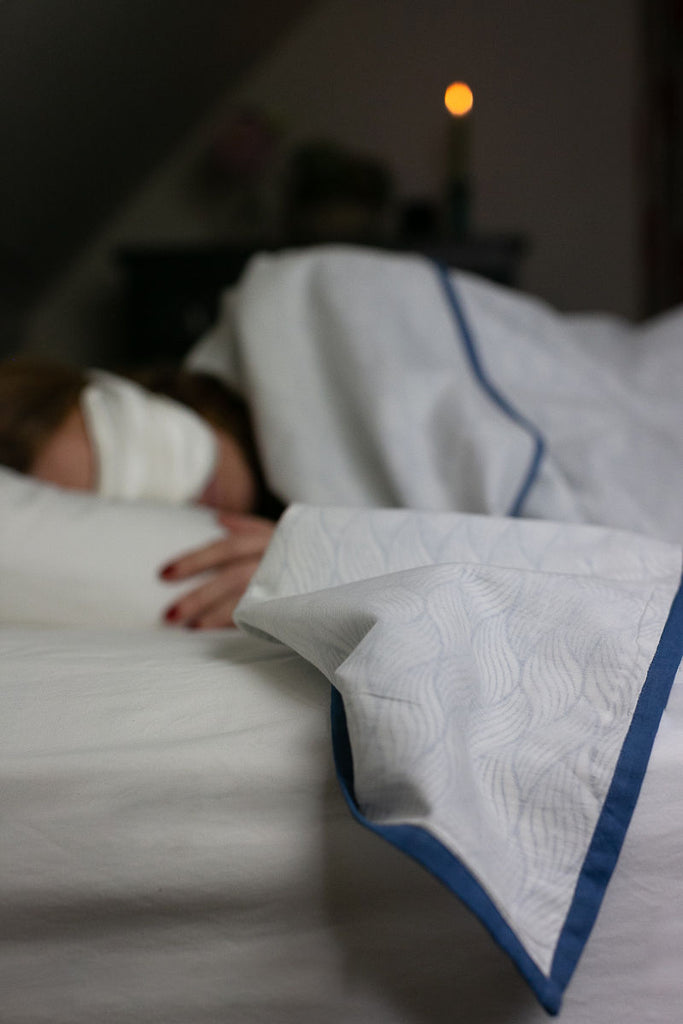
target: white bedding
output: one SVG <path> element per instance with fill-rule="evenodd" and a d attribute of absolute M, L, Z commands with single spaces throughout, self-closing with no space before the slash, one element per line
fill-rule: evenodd
<path fill-rule="evenodd" d="M 288 511 L 235 617 L 240 624 L 281 641 L 318 667 L 333 684 L 333 742 L 342 785 L 359 820 L 427 867 L 475 911 L 515 961 L 545 1007 L 555 1013 L 591 929 L 627 829 L 657 727 L 682 654 L 681 547 L 605 528 L 469 515 L 292 506 Z"/>
<path fill-rule="evenodd" d="M 683 451 L 683 308 L 641 327 L 602 317 L 569 317 L 528 296 L 461 272 L 448 272 L 419 257 L 343 247 L 255 257 L 237 286 L 225 293 L 220 319 L 189 355 L 188 365 L 224 376 L 249 397 L 269 482 L 286 503 L 388 507 L 504 515 L 605 524 L 679 542 L 683 536 L 682 468 Z"/>
<path fill-rule="evenodd" d="M 335 781 L 329 742 L 328 683 L 316 670 L 282 648 L 229 631 L 218 635 L 4 627 L 1 688 L 0 979 L 2 1024 L 90 1024 L 94 1021 L 178 1024 L 321 1024 L 448 1024 L 457 1018 L 472 1024 L 540 1024 L 547 1015 L 474 917 L 423 870 L 352 821 Z M 678 685 L 664 714 L 643 792 L 600 917 L 564 1002 L 562 1024 L 635 1024 L 679 1021 L 683 995 L 680 967 L 683 890 L 679 851 L 683 804 L 680 752 L 683 735 L 683 689 Z"/>
<path fill-rule="evenodd" d="M 41 565 L 31 560 L 18 622 L 6 573 L 0 669 L 0 1021 L 4 1024 L 334 1022 L 380 1024 L 539 1024 L 546 1012 L 472 913 L 412 859 L 422 861 L 473 907 L 549 1009 L 556 1010 L 583 943 L 588 941 L 563 999 L 565 1024 L 675 1024 L 683 1004 L 683 866 L 679 855 L 683 820 L 683 681 L 680 670 L 664 708 L 681 652 L 680 540 L 683 533 L 680 313 L 635 332 L 614 321 L 560 318 L 533 300 L 402 257 L 332 250 L 256 261 L 190 363 L 225 375 L 250 393 L 268 476 L 283 499 L 308 503 L 288 513 L 240 610 L 241 622 L 258 635 L 200 635 L 155 629 L 49 629 L 32 626 L 30 588 L 41 585 Z M 128 573 L 117 564 L 111 596 L 101 589 L 66 501 L 63 546 L 58 530 L 49 550 L 75 552 L 72 561 L 91 592 L 89 624 L 126 625 Z M 109 544 L 98 566 L 161 523 L 154 508 L 117 538 L 115 510 L 104 508 Z M 45 499 L 5 473 L 5 515 L 20 505 L 38 515 Z M 152 579 L 137 596 L 155 624 L 168 593 Z M 4 561 L 20 578 L 22 523 L 15 519 Z M 59 557 L 44 612 L 69 585 L 71 566 Z M 167 558 L 186 509 L 160 530 L 158 558 Z M 354 823 L 335 779 L 331 742 L 352 811 L 389 843 Z M 80 504 L 95 551 L 100 512 Z M 630 827 L 623 838 L 655 733 L 654 748 Z M 410 831 L 411 842 L 392 847 L 394 825 Z M 65 604 L 69 623 L 81 606 L 73 592 Z M 202 537 L 214 524 L 194 517 L 191 525 Z M 448 855 L 433 864 L 434 835 Z M 585 902 L 586 879 L 600 883 Z"/>
<path fill-rule="evenodd" d="M 331 247 L 256 258 L 226 297 L 218 323 L 189 355 L 189 366 L 221 375 L 249 396 L 268 479 L 286 502 L 304 502 L 310 510 L 272 552 L 240 611 L 240 623 L 286 643 L 324 671 L 340 697 L 335 707 L 337 757 L 353 809 L 363 821 L 427 865 L 482 916 L 549 1010 L 555 1013 L 604 891 L 623 835 L 683 644 L 679 588 L 681 577 L 683 426 L 683 310 L 639 328 L 606 317 L 566 317 L 529 297 L 412 256 Z M 664 583 L 658 569 L 622 578 L 661 538 L 672 541 Z M 415 510 L 401 544 L 382 506 Z M 434 512 L 486 514 L 479 525 L 437 524 Z M 387 552 L 397 546 L 407 558 L 396 567 Z M 511 546 L 512 521 L 526 520 Z M 615 541 L 615 528 L 634 532 Z M 556 542 L 567 557 L 555 560 Z M 500 537 L 488 537 L 496 521 Z"/>

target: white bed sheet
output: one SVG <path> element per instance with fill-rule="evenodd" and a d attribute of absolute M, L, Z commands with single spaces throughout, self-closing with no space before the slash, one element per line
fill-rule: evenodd
<path fill-rule="evenodd" d="M 317 671 L 283 648 L 237 634 L 55 630 L 10 626 L 2 631 L 0 746 L 0 903 L 0 1019 L 3 1024 L 90 1024 L 94 1021 L 178 1024 L 366 1022 L 373 1024 L 443 1024 L 458 1018 L 472 1024 L 537 1024 L 548 1017 L 476 920 L 423 870 L 353 822 L 334 779 L 328 721 L 329 686 Z M 683 694 L 680 673 L 660 728 L 639 804 L 601 914 L 564 1001 L 562 1024 L 636 1024 L 679 1021 L 683 995 L 679 956 L 683 943 L 683 876 L 681 869 Z"/>

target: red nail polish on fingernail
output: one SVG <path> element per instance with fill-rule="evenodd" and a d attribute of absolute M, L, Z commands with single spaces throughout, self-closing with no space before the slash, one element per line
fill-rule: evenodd
<path fill-rule="evenodd" d="M 162 578 L 167 579 L 172 578 L 174 574 L 174 565 L 171 564 L 166 566 L 160 570 L 159 574 Z"/>
<path fill-rule="evenodd" d="M 172 622 L 177 621 L 180 617 L 180 613 L 177 607 L 173 606 L 166 611 L 165 616 L 166 621 Z"/>

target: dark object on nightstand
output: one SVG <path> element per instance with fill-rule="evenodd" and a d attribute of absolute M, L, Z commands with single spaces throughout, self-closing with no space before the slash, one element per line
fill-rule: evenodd
<path fill-rule="evenodd" d="M 177 362 L 218 317 L 221 292 L 238 279 L 245 265 L 254 253 L 275 248 L 271 245 L 217 246 L 129 247 L 118 250 L 116 257 L 123 274 L 125 291 L 127 334 L 124 349 L 118 355 L 118 363 L 131 368 L 157 363 Z M 420 253 L 439 262 L 478 274 L 511 287 L 517 284 L 519 267 L 527 246 L 520 235 L 477 237 L 457 242 L 406 238 L 388 249 Z"/>
<path fill-rule="evenodd" d="M 286 236 L 294 244 L 308 245 L 331 241 L 380 244 L 385 234 L 384 223 L 392 191 L 391 174 L 381 161 L 352 151 L 329 141 L 313 141 L 302 144 L 292 155 L 288 171 L 285 202 Z"/>
<path fill-rule="evenodd" d="M 192 344 L 217 319 L 221 294 L 225 288 L 236 281 L 249 258 L 255 251 L 253 247 L 209 246 L 151 246 L 123 248 L 115 256 L 123 273 L 125 301 L 126 343 L 118 358 L 121 364 L 130 368 L 157 363 L 177 362 L 185 355 Z"/>

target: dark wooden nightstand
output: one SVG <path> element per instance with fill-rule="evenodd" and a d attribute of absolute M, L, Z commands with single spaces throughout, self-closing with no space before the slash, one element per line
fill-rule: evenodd
<path fill-rule="evenodd" d="M 119 249 L 115 255 L 124 279 L 127 332 L 126 342 L 119 361 L 130 367 L 180 360 L 203 332 L 207 330 L 217 317 L 221 292 L 236 281 L 248 260 L 257 251 L 287 248 L 283 245 L 228 246 L 132 246 Z M 406 240 L 385 248 L 395 251 L 414 251 L 451 266 L 474 272 L 497 282 L 513 286 L 517 283 L 520 264 L 526 250 L 526 243 L 520 235 L 483 237 L 460 241 Z"/>

